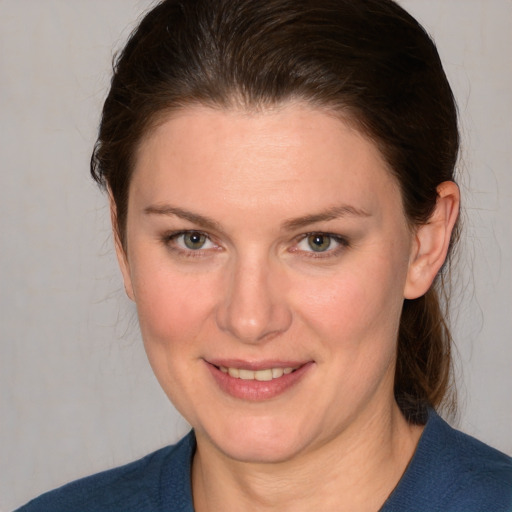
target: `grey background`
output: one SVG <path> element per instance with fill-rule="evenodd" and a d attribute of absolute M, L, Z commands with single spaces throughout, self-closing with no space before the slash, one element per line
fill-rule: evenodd
<path fill-rule="evenodd" d="M 125 298 L 112 246 L 106 200 L 88 177 L 88 162 L 109 78 L 113 48 L 120 48 L 132 26 L 151 2 L 140 0 L 0 0 L 0 491 L 0 511 L 7 511 L 40 493 L 75 478 L 132 460 L 180 437 L 188 428 L 159 388 L 146 361 L 139 337 L 133 305 Z M 458 424 L 462 429 L 511 454 L 512 330 L 512 174 L 511 170 L 512 122 L 512 68 L 509 55 L 512 47 L 512 2 L 508 0 L 402 0 L 402 4 L 418 17 L 434 36 L 459 103 L 464 145 L 460 168 L 465 227 L 458 284 L 453 296 L 460 410 Z"/>

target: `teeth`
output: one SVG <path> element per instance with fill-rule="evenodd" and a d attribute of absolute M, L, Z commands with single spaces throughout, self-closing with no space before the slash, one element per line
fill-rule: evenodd
<path fill-rule="evenodd" d="M 243 380 L 254 380 L 255 376 L 255 372 L 250 370 L 240 369 L 239 372 L 239 378 Z"/>
<path fill-rule="evenodd" d="M 284 373 L 284 372 L 283 368 L 273 368 L 272 371 L 272 378 L 277 378 L 281 377 Z"/>
<path fill-rule="evenodd" d="M 244 380 L 270 381 L 273 379 L 279 378 L 283 376 L 292 373 L 296 368 L 291 367 L 283 368 L 272 368 L 254 371 L 252 370 L 220 366 L 219 369 L 233 378 L 238 378 Z"/>
<path fill-rule="evenodd" d="M 239 378 L 239 370 L 236 368 L 230 368 L 228 369 L 228 373 L 231 377 L 235 378 Z"/>
<path fill-rule="evenodd" d="M 255 371 L 254 373 L 255 379 L 259 381 L 271 381 L 273 378 L 272 369 L 265 369 L 267 370 L 263 370 Z"/>

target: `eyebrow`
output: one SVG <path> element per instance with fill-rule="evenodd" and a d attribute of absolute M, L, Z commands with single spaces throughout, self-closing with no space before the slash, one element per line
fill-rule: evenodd
<path fill-rule="evenodd" d="M 286 231 L 292 231 L 315 223 L 329 221 L 349 216 L 352 217 L 370 217 L 371 215 L 363 209 L 348 205 L 333 206 L 321 212 L 287 220 L 282 224 L 282 229 Z M 171 216 L 175 216 L 189 221 L 205 229 L 223 232 L 222 228 L 220 224 L 212 218 L 170 205 L 153 205 L 145 208 L 143 213 L 150 214 Z"/>
<path fill-rule="evenodd" d="M 189 221 L 203 228 L 211 230 L 222 231 L 222 229 L 219 223 L 211 218 L 206 216 L 191 212 L 187 210 L 169 205 L 153 205 L 145 208 L 144 211 L 147 214 L 151 214 L 171 216 L 175 216 Z"/>
<path fill-rule="evenodd" d="M 350 217 L 369 217 L 372 215 L 363 209 L 348 205 L 341 205 L 339 206 L 334 206 L 315 214 L 312 214 L 288 220 L 283 223 L 283 229 L 290 231 L 305 227 L 315 223 L 333 220 L 349 216 Z"/>

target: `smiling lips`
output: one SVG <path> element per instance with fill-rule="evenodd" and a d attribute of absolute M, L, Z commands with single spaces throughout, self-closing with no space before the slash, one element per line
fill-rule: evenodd
<path fill-rule="evenodd" d="M 313 361 L 305 363 L 298 363 L 270 364 L 257 368 L 247 368 L 248 364 L 238 363 L 226 363 L 208 362 L 207 367 L 222 391 L 235 398 L 252 401 L 262 401 L 277 397 L 297 384 L 306 374 L 313 364 Z"/>
<path fill-rule="evenodd" d="M 284 375 L 288 375 L 298 368 L 290 367 L 283 368 L 281 367 L 271 368 L 253 371 L 253 370 L 221 366 L 219 368 L 223 373 L 227 374 L 231 377 L 246 380 L 269 381 L 280 378 Z"/>

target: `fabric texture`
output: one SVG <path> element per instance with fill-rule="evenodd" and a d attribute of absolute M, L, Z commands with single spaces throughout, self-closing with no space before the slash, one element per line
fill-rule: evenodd
<path fill-rule="evenodd" d="M 512 458 L 459 431 L 452 428 L 431 409 L 429 418 L 414 455 L 407 469 L 393 492 L 382 507 L 381 512 L 512 512 Z"/>
<path fill-rule="evenodd" d="M 395 489 L 382 507 L 380 512 L 512 512 L 512 458 L 452 428 L 434 412 L 430 411 L 427 423 L 415 453 L 406 471 Z M 196 446 L 193 431 L 176 444 L 157 451 L 133 463 L 76 481 L 39 497 L 20 508 L 17 512 L 193 512 L 193 506 L 190 477 L 192 460 Z"/>
<path fill-rule="evenodd" d="M 17 510 L 20 512 L 194 512 L 193 508 L 190 477 L 192 459 L 195 449 L 195 437 L 191 432 L 175 445 L 161 449 L 135 462 L 78 480 L 41 496 Z"/>

